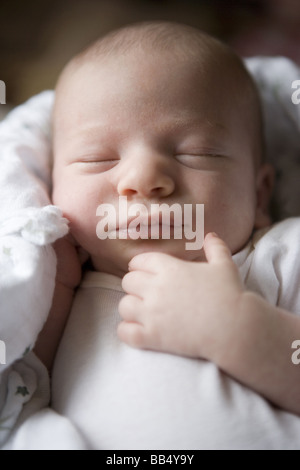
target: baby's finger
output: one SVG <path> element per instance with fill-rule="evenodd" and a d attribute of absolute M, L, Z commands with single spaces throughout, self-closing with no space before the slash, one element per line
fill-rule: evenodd
<path fill-rule="evenodd" d="M 141 312 L 143 312 L 141 299 L 131 295 L 125 295 L 120 301 L 118 306 L 118 310 L 120 315 L 122 319 L 128 322 L 139 322 L 141 316 Z"/>
<path fill-rule="evenodd" d="M 176 264 L 179 260 L 167 254 L 163 253 L 153 252 L 143 253 L 139 254 L 132 258 L 128 265 L 129 271 L 143 271 L 151 273 L 156 274 L 167 264 Z"/>
<path fill-rule="evenodd" d="M 226 243 L 214 233 L 210 233 L 206 235 L 204 242 L 204 249 L 207 260 L 210 263 L 218 263 L 226 261 L 232 261 L 232 256 L 230 250 Z"/>
<path fill-rule="evenodd" d="M 128 294 L 134 295 L 142 299 L 143 297 L 143 293 L 148 286 L 153 282 L 154 276 L 153 274 L 148 272 L 135 271 L 131 271 L 125 275 L 122 280 L 122 287 L 124 291 Z"/>
<path fill-rule="evenodd" d="M 146 340 L 143 326 L 137 323 L 133 323 L 121 322 L 118 326 L 117 332 L 119 339 L 127 344 L 132 347 L 137 348 L 145 348 L 146 344 Z"/>

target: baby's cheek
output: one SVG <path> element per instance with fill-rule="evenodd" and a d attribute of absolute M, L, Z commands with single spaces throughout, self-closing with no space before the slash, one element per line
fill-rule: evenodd
<path fill-rule="evenodd" d="M 86 250 L 90 253 L 92 252 L 92 247 L 98 240 L 96 232 L 96 223 L 97 225 L 96 213 L 92 212 L 89 212 L 83 208 L 78 208 L 78 209 L 66 211 L 65 214 L 66 217 L 69 221 L 70 230 L 72 234 L 79 244 Z"/>
<path fill-rule="evenodd" d="M 53 204 L 59 207 L 64 211 L 69 210 L 69 205 L 71 208 L 74 203 L 74 196 L 76 199 L 76 193 L 73 189 L 71 185 L 66 181 L 61 178 L 57 183 L 54 179 L 52 191 L 52 200 Z"/>
<path fill-rule="evenodd" d="M 89 199 L 83 197 L 80 191 L 72 190 L 71 192 L 67 185 L 66 187 L 56 187 L 53 191 L 52 202 L 62 210 L 64 217 L 68 219 L 71 232 L 75 237 L 80 236 L 80 238 L 88 234 L 93 233 L 96 235 L 96 225 L 97 221 L 96 216 L 96 209 Z"/>

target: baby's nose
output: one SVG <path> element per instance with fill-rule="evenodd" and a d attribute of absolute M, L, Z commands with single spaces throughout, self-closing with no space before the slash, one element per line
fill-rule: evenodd
<path fill-rule="evenodd" d="M 147 161 L 141 159 L 129 162 L 128 165 L 124 166 L 118 184 L 118 192 L 120 196 L 131 196 L 138 195 L 142 197 L 153 198 L 159 198 L 168 196 L 175 190 L 175 181 L 163 160 L 163 158 L 156 158 L 153 156 L 151 160 Z"/>

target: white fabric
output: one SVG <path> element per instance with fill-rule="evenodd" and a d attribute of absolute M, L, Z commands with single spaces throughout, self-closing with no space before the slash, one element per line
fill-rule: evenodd
<path fill-rule="evenodd" d="M 30 351 L 23 360 L 17 361 L 0 376 L 0 445 L 5 442 L 16 423 L 19 425 L 29 416 L 39 409 L 48 405 L 50 397 L 49 380 L 48 373 L 46 369 L 36 356 Z"/>
<path fill-rule="evenodd" d="M 2 447 L 2 450 L 78 450 L 90 450 L 78 431 L 70 421 L 64 417 L 59 415 L 49 408 L 42 408 L 35 413 L 32 413 L 24 423 L 20 427 L 10 440 Z"/>
<path fill-rule="evenodd" d="M 118 304 L 122 296 L 121 279 L 104 273 L 89 272 L 86 276 L 76 297 L 70 319 L 59 349 L 53 373 L 52 390 L 53 408 L 59 413 L 69 418 L 83 434 L 91 448 L 108 450 L 125 449 L 300 449 L 300 418 L 272 407 L 265 399 L 225 375 L 213 363 L 155 352 L 132 349 L 119 341 L 116 332 L 117 325 L 120 320 L 117 310 Z M 270 302 L 300 315 L 300 292 L 299 288 L 300 264 L 293 262 L 300 257 L 300 219 L 291 219 L 274 227 L 264 235 L 257 233 L 252 242 L 241 252 L 234 256 L 246 286 L 264 296 Z"/>
<path fill-rule="evenodd" d="M 68 233 L 67 221 L 62 216 L 60 209 L 51 205 L 49 197 L 51 171 L 50 156 L 51 148 L 50 117 L 54 94 L 51 90 L 41 94 L 11 112 L 0 125 L 0 333 L 1 347 L 0 370 L 0 446 L 4 444 L 14 426 L 19 426 L 23 420 L 42 408 L 47 406 L 49 401 L 49 387 L 47 371 L 32 353 L 25 355 L 33 346 L 50 310 L 54 288 L 56 267 L 56 258 L 51 243 Z"/>
<path fill-rule="evenodd" d="M 50 382 L 47 370 L 33 352 L 29 352 L 22 360 L 17 361 L 0 375 L 0 450 L 88 450 L 88 446 L 72 422 L 65 417 L 61 416 L 49 407 L 50 395 Z"/>
<path fill-rule="evenodd" d="M 6 364 L 0 364 L 0 374 L 16 360 L 22 357 L 25 350 L 32 347 L 50 309 L 54 287 L 56 264 L 56 257 L 50 244 L 67 233 L 68 229 L 67 221 L 62 216 L 60 209 L 51 205 L 49 195 L 51 171 L 50 158 L 50 117 L 54 94 L 51 90 L 31 99 L 25 104 L 12 111 L 0 125 L 0 328 L 0 340 L 6 343 Z"/>

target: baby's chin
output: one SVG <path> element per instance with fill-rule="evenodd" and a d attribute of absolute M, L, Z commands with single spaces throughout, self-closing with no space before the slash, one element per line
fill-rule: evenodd
<path fill-rule="evenodd" d="M 181 240 L 163 240 L 141 240 L 135 246 L 133 251 L 135 252 L 134 256 L 141 253 L 156 252 L 167 254 L 181 259 L 192 261 L 200 260 L 204 255 L 202 248 L 196 250 L 186 247 L 189 242 Z"/>
<path fill-rule="evenodd" d="M 122 277 L 128 272 L 128 265 L 132 258 L 140 254 L 152 252 L 167 254 L 186 261 L 204 261 L 206 260 L 203 249 L 201 248 L 197 250 L 191 249 L 187 249 L 186 245 L 187 241 L 181 240 L 160 240 L 114 240 L 109 249 L 101 251 L 98 255 L 91 256 L 93 266 L 96 271 L 106 272 L 112 274 Z"/>

